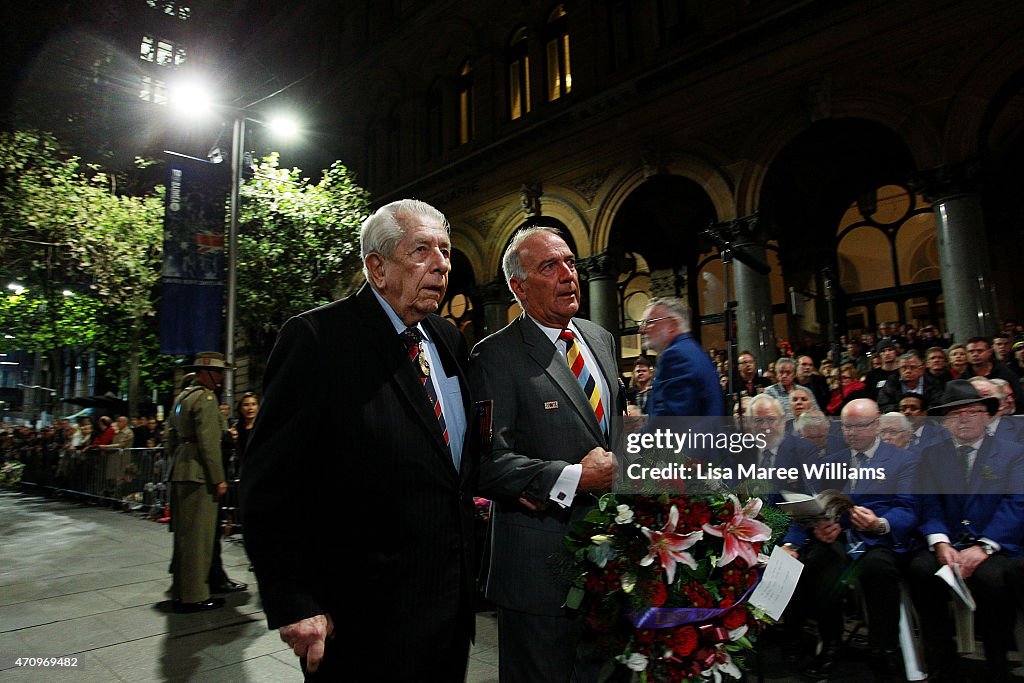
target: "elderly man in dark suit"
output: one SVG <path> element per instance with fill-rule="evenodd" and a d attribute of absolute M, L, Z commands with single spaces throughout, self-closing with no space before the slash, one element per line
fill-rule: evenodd
<path fill-rule="evenodd" d="M 609 446 L 621 427 L 619 393 L 614 337 L 606 330 L 575 315 L 579 307 L 579 286 L 574 254 L 555 230 L 534 227 L 517 233 L 504 254 L 504 276 L 525 314 L 475 346 L 470 364 L 474 396 L 493 408 L 492 445 L 481 454 L 480 493 L 494 500 L 491 561 L 486 596 L 498 606 L 500 680 L 504 683 L 564 683 L 594 679 L 584 658 L 576 660 L 581 624 L 562 607 L 570 584 L 557 565 L 557 554 L 564 552 L 563 540 L 571 521 L 583 518 L 612 483 L 615 465 Z"/>
<path fill-rule="evenodd" d="M 301 659 L 308 679 L 350 681 L 463 681 L 474 620 L 473 492 L 477 468 L 469 429 L 471 404 L 465 378 L 466 342 L 453 325 L 434 314 L 443 299 L 451 267 L 448 222 L 438 210 L 417 200 L 401 200 L 380 208 L 362 224 L 360 239 L 366 284 L 355 295 L 296 316 L 283 326 L 266 371 L 264 397 L 247 452 L 242 501 L 247 549 L 253 562 L 268 622 Z M 331 638 L 335 622 L 350 625 L 343 637 Z"/>
<path fill-rule="evenodd" d="M 951 590 L 935 573 L 942 565 L 958 566 L 977 603 L 978 630 L 984 639 L 988 681 L 1008 681 L 1007 651 L 1011 645 L 1015 612 L 1013 601 L 1008 598 L 1007 574 L 1015 558 L 1024 557 L 1024 446 L 985 433 L 999 406 L 999 398 L 982 396 L 970 381 L 959 379 L 948 382 L 940 404 L 930 411 L 942 416 L 952 439 L 923 450 L 917 484 L 922 493 L 920 531 L 930 548 L 917 553 L 911 565 L 911 592 L 921 620 L 930 680 L 961 681 L 948 606 Z"/>

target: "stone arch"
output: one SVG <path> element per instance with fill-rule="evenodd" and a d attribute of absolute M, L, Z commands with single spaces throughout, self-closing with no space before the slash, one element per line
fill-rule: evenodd
<path fill-rule="evenodd" d="M 838 92 L 828 103 L 829 116 L 812 121 L 805 110 L 788 110 L 775 117 L 770 117 L 752 130 L 743 148 L 745 152 L 741 156 L 748 160 L 749 165 L 738 181 L 737 202 L 741 215 L 747 215 L 757 210 L 761 203 L 765 179 L 773 163 L 781 152 L 804 132 L 821 121 L 855 119 L 870 121 L 889 129 L 899 136 L 910 152 L 918 168 L 928 167 L 942 163 L 942 134 L 934 124 L 918 109 L 898 95 L 876 92 L 866 98 L 862 92 Z"/>
<path fill-rule="evenodd" d="M 729 220 L 738 216 L 733 191 L 733 183 L 719 167 L 699 156 L 687 153 L 671 154 L 660 167 L 668 174 L 692 180 L 703 188 L 711 201 L 719 220 Z M 643 167 L 637 167 L 620 174 L 600 204 L 592 235 L 592 253 L 599 253 L 607 248 L 614 220 L 626 199 L 650 177 Z"/>

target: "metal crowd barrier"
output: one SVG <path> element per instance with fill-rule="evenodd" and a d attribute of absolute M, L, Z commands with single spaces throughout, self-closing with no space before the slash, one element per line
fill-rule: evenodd
<path fill-rule="evenodd" d="M 69 449 L 54 453 L 32 453 L 27 455 L 21 481 L 25 484 L 52 490 L 60 493 L 123 506 L 127 510 L 148 511 L 163 508 L 169 498 L 166 481 L 168 464 L 163 448 L 131 448 L 123 449 L 88 447 L 80 450 Z"/>

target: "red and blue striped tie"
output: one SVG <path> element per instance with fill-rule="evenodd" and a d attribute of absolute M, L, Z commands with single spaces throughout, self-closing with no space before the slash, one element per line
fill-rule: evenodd
<path fill-rule="evenodd" d="M 440 403 L 433 382 L 429 378 L 425 368 L 429 368 L 429 364 L 421 362 L 420 355 L 423 351 L 421 347 L 422 336 L 418 329 L 409 327 L 401 335 L 407 347 L 409 357 L 426 392 L 428 400 L 433 409 L 443 436 L 445 444 L 450 447 L 450 438 Z M 423 361 L 427 360 L 424 356 Z"/>
<path fill-rule="evenodd" d="M 566 343 L 567 351 L 566 357 L 570 368 L 580 384 L 588 401 L 592 407 L 603 432 L 608 433 L 607 417 L 603 406 L 601 394 L 598 384 L 586 364 L 573 332 L 567 329 L 563 329 L 558 338 Z"/>

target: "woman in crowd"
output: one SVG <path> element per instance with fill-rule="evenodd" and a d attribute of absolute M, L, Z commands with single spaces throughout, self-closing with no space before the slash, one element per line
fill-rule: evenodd
<path fill-rule="evenodd" d="M 954 379 L 966 370 L 969 364 L 967 351 L 964 344 L 955 344 L 948 348 L 949 365 L 949 369 Z"/>
<path fill-rule="evenodd" d="M 259 400 L 257 394 L 253 392 L 245 392 L 239 401 L 236 410 L 239 420 L 235 427 L 237 466 L 239 472 L 241 471 L 244 461 L 247 444 L 248 444 L 259 408 Z"/>

